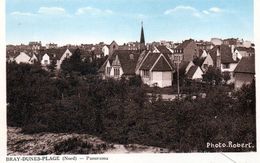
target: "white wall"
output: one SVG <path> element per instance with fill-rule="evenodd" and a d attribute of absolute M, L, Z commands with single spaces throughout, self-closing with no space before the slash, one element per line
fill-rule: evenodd
<path fill-rule="evenodd" d="M 223 64 L 221 64 L 221 70 L 222 74 L 224 72 L 229 72 L 230 73 L 230 77 L 231 79 L 227 82 L 229 83 L 234 82 L 235 79 L 234 78 L 233 73 L 235 69 L 238 64 L 239 63 L 231 63 L 230 66 L 230 68 L 226 69 L 223 68 Z"/>
<path fill-rule="evenodd" d="M 30 63 L 32 64 L 36 62 L 34 61 L 38 61 L 38 59 L 35 55 L 34 53 L 33 55 L 30 59 Z"/>
<path fill-rule="evenodd" d="M 102 51 L 104 55 L 105 56 L 109 55 L 109 48 L 106 46 L 105 45 L 102 49 Z"/>
<path fill-rule="evenodd" d="M 200 68 L 201 67 L 198 67 L 193 76 L 192 79 L 202 79 L 203 72 L 202 71 Z"/>
<path fill-rule="evenodd" d="M 45 55 L 44 53 L 44 57 L 43 55 L 41 62 L 41 65 L 45 66 L 50 64 L 50 59 L 47 53 Z M 45 60 L 47 60 L 46 64 L 45 61 Z"/>
<path fill-rule="evenodd" d="M 110 76 L 114 78 L 116 78 L 118 77 L 113 76 L 115 75 L 114 74 L 114 67 L 111 68 Z M 117 78 L 122 78 L 120 77 L 123 75 L 123 71 L 121 67 L 119 69 L 120 73 L 119 77 Z"/>
<path fill-rule="evenodd" d="M 68 50 L 70 49 L 67 49 L 59 60 L 57 60 L 56 66 L 57 64 L 57 69 L 60 69 L 61 67 L 62 62 L 67 58 L 65 57 L 71 57 L 72 55 L 72 53 Z"/>
<path fill-rule="evenodd" d="M 201 67 L 202 70 L 205 71 L 207 70 L 204 68 L 204 64 L 205 66 L 207 63 L 208 67 L 210 66 L 214 66 L 214 63 L 210 55 L 208 54 L 203 63 Z"/>
<path fill-rule="evenodd" d="M 152 76 L 150 84 L 152 85 L 156 83 L 157 83 L 157 86 L 160 87 L 164 87 L 171 86 L 172 84 L 172 73 L 170 72 L 157 72 L 153 71 L 152 73 L 151 71 Z"/>
<path fill-rule="evenodd" d="M 29 57 L 26 53 L 22 52 L 13 60 L 17 61 L 15 62 L 19 64 L 22 63 L 30 63 L 29 59 L 30 61 L 30 55 Z"/>
<path fill-rule="evenodd" d="M 142 70 L 140 70 L 140 75 L 144 84 L 146 84 L 150 86 L 151 79 L 150 81 L 151 76 L 151 72 L 149 70 L 149 75 L 150 73 L 149 77 L 145 77 L 144 75 L 144 71 Z"/>

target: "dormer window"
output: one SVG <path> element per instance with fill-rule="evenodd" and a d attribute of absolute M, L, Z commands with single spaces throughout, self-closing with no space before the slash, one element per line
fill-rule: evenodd
<path fill-rule="evenodd" d="M 134 55 L 132 54 L 129 55 L 130 59 L 130 60 L 134 60 Z"/>

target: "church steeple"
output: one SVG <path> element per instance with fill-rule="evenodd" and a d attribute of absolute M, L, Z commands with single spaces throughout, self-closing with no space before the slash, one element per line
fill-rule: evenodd
<path fill-rule="evenodd" d="M 145 50 L 146 49 L 145 46 L 145 40 L 143 26 L 143 20 L 141 23 L 141 31 L 140 44 L 140 50 Z"/>

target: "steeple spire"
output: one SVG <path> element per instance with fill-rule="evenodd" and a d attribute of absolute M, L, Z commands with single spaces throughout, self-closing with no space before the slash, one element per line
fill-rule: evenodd
<path fill-rule="evenodd" d="M 145 40 L 143 26 L 143 21 L 141 21 L 141 31 L 140 44 L 140 50 L 145 50 Z"/>

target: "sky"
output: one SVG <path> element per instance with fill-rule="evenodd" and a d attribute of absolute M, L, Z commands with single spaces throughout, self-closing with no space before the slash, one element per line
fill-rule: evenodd
<path fill-rule="evenodd" d="M 253 24 L 253 0 L 6 0 L 6 40 L 7 44 L 28 44 L 29 41 L 40 41 L 44 44 L 49 43 L 58 43 L 59 45 L 72 44 L 82 44 L 104 42 L 109 44 L 114 40 L 120 44 L 127 42 L 140 40 L 141 24 L 143 20 L 143 24 L 146 42 L 165 40 L 177 42 L 190 38 L 198 40 L 210 40 L 210 38 L 237 38 L 254 41 Z"/>

